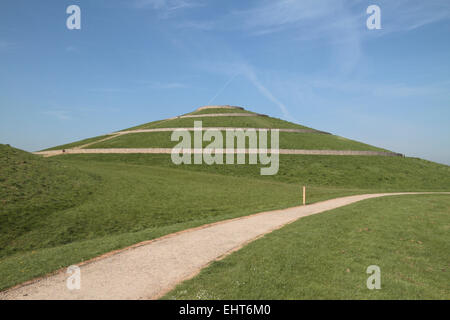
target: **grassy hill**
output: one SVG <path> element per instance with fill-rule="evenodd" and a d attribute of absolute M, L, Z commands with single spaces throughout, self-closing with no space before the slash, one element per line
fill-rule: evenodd
<path fill-rule="evenodd" d="M 306 149 L 329 150 L 356 150 L 379 151 L 388 151 L 383 149 L 340 137 L 331 135 L 312 133 L 280 132 L 279 135 L 280 143 L 279 147 L 283 149 Z M 136 133 L 123 135 L 101 142 L 89 145 L 86 149 L 109 148 L 173 148 L 179 141 L 171 141 L 171 132 L 146 132 L 144 133 Z M 226 131 L 220 131 L 223 137 L 222 142 L 224 147 L 226 140 Z M 203 142 L 203 147 L 207 146 L 212 142 Z M 191 145 L 194 146 L 194 140 L 192 135 Z M 268 139 L 268 147 L 271 147 L 271 141 Z M 248 139 L 245 146 L 248 147 Z M 267 138 L 270 139 L 270 133 Z"/>
<path fill-rule="evenodd" d="M 307 185 L 309 203 L 346 195 L 385 191 L 450 191 L 450 167 L 419 159 L 396 157 L 366 156 L 320 156 L 280 155 L 280 171 L 275 176 L 260 176 L 259 165 L 174 165 L 167 154 L 68 154 L 50 158 L 42 158 L 5 146 L 11 156 L 3 157 L 7 152 L 2 152 L 3 167 L 8 169 L 0 171 L 1 201 L 6 200 L 0 214 L 2 233 L 0 252 L 0 290 L 29 279 L 96 256 L 105 252 L 199 225 L 267 210 L 283 208 L 301 204 L 300 186 Z M 307 128 L 299 125 L 268 117 L 206 117 L 202 118 L 183 118 L 157 121 L 134 128 L 153 128 L 192 127 L 194 120 L 204 119 L 203 126 L 244 127 Z M 280 139 L 281 148 L 353 150 L 379 150 L 381 149 L 337 136 L 318 133 L 291 133 L 281 132 Z M 120 135 L 108 140 L 91 145 L 87 148 L 132 148 L 171 147 L 170 132 L 152 132 Z M 101 136 L 53 148 L 71 148 L 100 140 L 108 136 Z M 195 112 L 206 113 L 235 113 L 248 111 L 203 109 Z M 25 158 L 26 164 L 20 162 Z"/>
<path fill-rule="evenodd" d="M 168 299 L 278 299 L 450 299 L 449 265 L 450 235 L 448 231 L 450 224 L 450 197 L 446 195 L 422 195 L 379 198 L 368 200 L 320 214 L 301 219 L 256 241 L 205 269 L 197 277 L 182 284 L 164 297 Z M 381 290 L 368 290 L 365 284 L 369 275 L 365 271 L 369 265 L 378 265 L 381 271 Z"/>
<path fill-rule="evenodd" d="M 201 121 L 204 128 L 224 127 L 245 128 L 266 128 L 314 130 L 304 126 L 279 119 L 265 116 L 240 117 L 232 116 L 223 116 L 221 117 L 175 118 L 151 122 L 123 130 L 124 131 L 150 129 L 177 128 L 190 128 L 194 127 L 194 121 Z M 109 136 L 104 135 L 62 145 L 50 148 L 45 150 L 56 150 L 73 148 L 82 146 L 89 143 L 90 145 L 85 147 L 86 149 L 109 148 L 171 148 L 178 143 L 171 141 L 171 131 L 164 132 L 144 132 L 130 133 L 113 137 L 105 141 L 100 141 Z M 287 149 L 344 150 L 367 151 L 389 151 L 387 150 L 342 137 L 317 131 L 315 132 L 280 132 L 280 148 Z M 253 112 L 241 109 L 228 109 L 212 108 L 195 111 L 186 115 L 204 115 L 218 114 L 237 113 L 256 114 Z M 223 141 L 225 146 L 225 131 L 221 131 L 224 138 Z M 268 146 L 270 146 L 270 132 L 268 135 Z M 209 143 L 204 141 L 203 146 L 206 147 Z"/>
<path fill-rule="evenodd" d="M 45 149 L 45 151 L 56 150 L 66 149 L 78 147 L 83 145 L 87 144 L 104 139 L 105 138 L 109 137 L 109 135 L 103 135 L 101 136 L 89 138 L 74 142 L 49 148 Z"/>
<path fill-rule="evenodd" d="M 127 130 L 162 128 L 170 128 L 193 127 L 194 121 L 203 121 L 203 127 L 225 127 L 260 128 L 271 128 L 294 129 L 309 129 L 307 127 L 276 118 L 266 117 L 237 117 L 231 116 L 213 117 L 186 118 L 177 118 L 156 122 L 152 122 L 126 129 Z"/>
<path fill-rule="evenodd" d="M 4 145 L 0 145 L 0 202 L 1 206 L 0 215 L 0 258 L 20 251 L 35 248 L 34 239 L 20 240 L 35 230 L 40 230 L 47 224 L 47 220 L 55 213 L 75 207 L 83 203 L 95 192 L 99 177 L 77 169 L 58 161 L 47 159 Z"/>
<path fill-rule="evenodd" d="M 197 110 L 187 114 L 193 115 L 210 114 L 214 114 L 233 113 L 255 113 L 253 112 L 248 110 L 242 109 L 232 108 L 234 109 L 215 108 L 207 108 L 209 109 Z"/>

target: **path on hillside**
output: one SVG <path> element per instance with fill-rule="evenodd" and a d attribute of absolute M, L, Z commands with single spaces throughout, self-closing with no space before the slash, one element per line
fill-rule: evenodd
<path fill-rule="evenodd" d="M 232 219 L 184 231 L 153 240 L 141 243 L 128 248 L 107 254 L 80 265 L 81 271 L 81 290 L 67 290 L 66 283 L 67 276 L 64 269 L 53 275 L 36 280 L 0 293 L 0 299 L 152 299 L 157 298 L 168 292 L 177 284 L 196 275 L 203 268 L 213 261 L 219 259 L 258 238 L 300 218 L 340 207 L 366 199 L 392 195 L 421 194 L 433 194 L 430 192 L 412 193 L 392 193 L 370 194 L 351 196 L 329 200 L 309 205 L 260 213 L 240 218 Z"/>
<path fill-rule="evenodd" d="M 70 148 L 70 149 L 75 150 L 82 149 L 86 147 L 90 146 L 94 144 L 100 143 L 115 138 L 121 134 L 111 134 L 107 137 L 99 140 L 96 140 L 92 142 Z"/>
<path fill-rule="evenodd" d="M 242 127 L 201 127 L 201 132 L 202 131 L 212 130 L 223 131 L 267 131 L 276 130 L 280 132 L 297 133 L 313 133 L 331 135 L 331 133 L 326 132 L 308 128 L 302 129 L 277 128 L 260 128 L 246 127 L 248 128 Z M 114 133 L 111 133 L 111 135 L 124 134 L 140 133 L 161 132 L 186 131 L 196 131 L 200 130 L 199 128 L 191 127 L 179 127 L 177 128 L 157 128 L 143 129 L 125 130 Z"/>
<path fill-rule="evenodd" d="M 172 148 L 106 148 L 90 149 L 72 148 L 74 149 L 54 150 L 34 152 L 34 154 L 48 157 L 66 154 L 170 154 L 175 150 Z M 322 155 L 345 156 L 377 156 L 402 157 L 402 154 L 385 151 L 368 151 L 346 150 L 320 150 L 298 149 L 279 149 L 272 152 L 280 154 L 303 155 Z M 217 148 L 211 149 L 203 148 L 205 149 L 181 149 L 178 151 L 182 153 L 205 154 L 215 153 L 218 154 L 259 154 L 260 152 L 264 152 L 265 149 L 261 150 L 257 149 L 221 149 Z M 270 147 L 267 152 L 272 153 Z"/>
<path fill-rule="evenodd" d="M 267 115 L 255 113 L 215 113 L 211 114 L 191 114 L 179 116 L 170 119 L 189 118 L 194 118 L 215 117 L 268 117 Z"/>
<path fill-rule="evenodd" d="M 108 137 L 97 140 L 70 148 L 55 150 L 50 150 L 34 152 L 34 154 L 42 155 L 48 157 L 58 155 L 64 153 L 68 150 L 78 150 L 106 141 L 125 135 L 129 134 L 142 133 L 165 132 L 182 131 L 196 131 L 200 129 L 196 128 L 185 128 L 182 127 L 178 128 L 162 128 L 140 129 L 124 130 L 106 134 Z M 278 130 L 279 132 L 300 133 L 313 133 L 331 135 L 330 133 L 313 129 L 305 128 L 307 129 L 282 129 L 260 128 L 252 128 L 230 127 L 203 127 L 199 130 L 204 131 L 210 130 L 231 131 L 243 131 L 247 130 L 252 131 L 252 130 L 259 131 L 264 130 L 262 131 Z M 159 152 L 155 152 L 156 149 L 162 149 L 160 148 L 146 148 L 149 149 L 155 149 L 151 152 L 138 152 L 141 153 L 161 153 Z M 166 119 L 159 122 L 158 125 L 167 121 L 172 119 Z M 119 153 L 134 153 L 121 149 L 124 150 Z M 119 152 L 112 152 L 117 153 Z"/>

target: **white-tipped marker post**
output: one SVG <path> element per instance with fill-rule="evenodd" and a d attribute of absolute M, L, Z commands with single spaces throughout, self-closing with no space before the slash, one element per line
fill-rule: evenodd
<path fill-rule="evenodd" d="M 303 205 L 306 205 L 306 186 L 303 186 Z"/>

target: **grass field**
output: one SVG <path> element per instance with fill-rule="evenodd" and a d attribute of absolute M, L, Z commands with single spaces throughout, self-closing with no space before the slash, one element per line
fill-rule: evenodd
<path fill-rule="evenodd" d="M 419 190 L 447 190 L 449 185 L 449 168 L 421 160 L 397 158 L 371 157 L 307 157 L 289 156 L 281 158 L 279 175 L 260 177 L 258 166 L 236 165 L 210 166 L 205 165 L 177 166 L 171 163 L 169 155 L 68 155 L 46 159 L 24 153 L 45 167 L 51 164 L 67 169 L 66 181 L 79 184 L 80 189 L 57 186 L 29 186 L 36 192 L 49 191 L 41 198 L 34 198 L 32 202 L 53 203 L 54 196 L 73 199 L 68 205 L 50 210 L 29 210 L 17 215 L 20 206 L 31 201 L 16 201 L 10 204 L 8 211 L 2 211 L 2 235 L 0 255 L 0 288 L 5 288 L 56 269 L 91 258 L 105 252 L 188 228 L 216 221 L 268 210 L 299 205 L 301 200 L 300 185 L 308 185 L 308 203 L 351 194 L 366 193 L 388 190 L 392 191 Z M 17 175 L 14 183 L 21 191 L 29 181 L 26 174 Z M 19 171 L 20 163 L 9 162 L 10 171 L 7 176 Z M 2 193 L 0 199 L 8 201 L 8 194 Z M 12 180 L 3 180 L 4 187 L 9 186 Z M 72 195 L 78 189 L 79 195 Z"/>
<path fill-rule="evenodd" d="M 260 176 L 260 165 L 176 165 L 171 162 L 170 155 L 159 154 L 112 154 L 108 155 L 102 154 L 79 154 L 57 157 L 62 161 L 75 161 L 81 164 L 87 161 L 112 162 L 120 164 L 132 164 L 144 166 L 153 166 L 177 169 L 181 171 L 191 171 L 254 179 L 261 181 L 271 181 L 299 185 L 307 185 L 308 187 L 343 188 L 360 189 L 364 191 L 372 190 L 376 192 L 381 191 L 448 191 L 450 187 L 450 167 L 432 162 L 414 158 L 388 157 L 354 156 L 336 156 L 280 155 L 280 167 L 277 176 Z"/>
<path fill-rule="evenodd" d="M 301 133 L 279 132 L 279 147 L 283 149 L 307 149 L 330 150 L 354 150 L 377 151 L 386 151 L 386 150 L 348 139 L 337 136 L 317 133 Z M 147 132 L 145 133 L 136 133 L 123 135 L 101 142 L 90 145 L 87 148 L 168 148 L 173 148 L 179 141 L 171 141 L 172 132 Z M 222 138 L 222 143 L 225 148 L 226 145 L 226 132 L 221 130 Z M 268 148 L 271 146 L 271 134 L 267 133 Z M 191 146 L 194 147 L 194 135 L 191 131 Z M 203 147 L 207 146 L 212 142 L 203 142 Z M 248 137 L 246 140 L 246 149 L 248 146 Z"/>
<path fill-rule="evenodd" d="M 272 176 L 260 176 L 261 165 L 174 165 L 169 154 L 92 154 L 64 155 L 45 159 L 1 144 L 0 162 L 2 169 L 0 173 L 0 290 L 53 271 L 94 257 L 106 252 L 200 225 L 259 212 L 299 205 L 301 201 L 301 186 L 307 185 L 307 204 L 347 195 L 380 192 L 411 191 L 450 191 L 450 167 L 419 159 L 395 157 L 345 156 L 314 156 L 280 155 L 279 174 Z M 378 148 L 337 136 L 314 133 L 282 133 L 280 135 L 280 147 L 287 149 L 382 150 Z M 170 142 L 170 132 L 128 134 L 94 144 L 90 148 L 122 148 L 173 147 L 177 142 Z M 306 128 L 283 120 L 266 117 L 203 117 L 194 120 L 202 120 L 205 127 Z M 193 127 L 194 119 L 178 119 L 151 122 L 131 129 L 179 127 Z M 70 148 L 97 141 L 108 136 L 100 136 L 48 149 Z M 209 114 L 216 110 L 203 110 Z"/>
<path fill-rule="evenodd" d="M 17 167 L 21 165 L 20 161 L 8 162 L 9 173 L 2 171 L 0 199 L 4 205 L 1 212 L 0 263 L 0 288 L 4 288 L 68 265 L 90 258 L 102 253 L 173 232 L 215 221 L 246 215 L 261 211 L 296 205 L 300 202 L 297 185 L 275 181 L 262 181 L 251 177 L 243 178 L 210 173 L 181 170 L 174 168 L 106 161 L 88 161 L 72 159 L 68 157 L 46 159 L 24 153 L 45 168 L 41 183 L 38 173 L 28 173 Z M 341 188 L 316 188 L 309 201 L 316 201 L 359 191 Z M 54 167 L 66 170 L 60 181 L 58 173 L 47 172 Z M 9 192 L 11 184 L 15 186 L 20 194 Z M 42 170 L 37 166 L 33 166 L 33 170 Z M 25 195 L 29 187 L 30 197 Z"/>
<path fill-rule="evenodd" d="M 197 277 L 183 283 L 163 298 L 170 299 L 450 299 L 450 232 L 450 195 L 415 195 L 389 197 L 369 200 L 316 215 L 303 218 L 250 244 L 220 261 L 203 270 Z M 372 264 L 381 268 L 381 290 L 368 290 L 366 286 L 368 275 L 365 270 Z"/>

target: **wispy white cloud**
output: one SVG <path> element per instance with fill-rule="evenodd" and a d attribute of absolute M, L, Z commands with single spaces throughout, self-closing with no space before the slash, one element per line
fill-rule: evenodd
<path fill-rule="evenodd" d="M 326 52 L 323 70 L 315 77 L 309 72 L 302 74 L 301 70 L 283 86 L 273 79 L 279 78 L 281 83 L 286 74 L 278 74 L 255 64 L 250 65 L 232 53 L 225 53 L 216 48 L 210 49 L 215 55 L 215 61 L 208 62 L 208 57 L 198 58 L 206 61 L 209 72 L 217 72 L 226 76 L 225 83 L 213 97 L 212 100 L 224 91 L 237 75 L 244 77 L 266 98 L 277 106 L 285 118 L 292 119 L 289 109 L 293 105 L 307 108 L 309 104 L 330 103 L 316 93 L 328 88 L 336 92 L 346 92 L 363 93 L 369 96 L 409 97 L 442 93 L 442 85 L 412 86 L 406 83 L 372 83 L 364 80 L 361 84 L 357 79 L 358 67 L 364 58 L 364 41 L 373 35 L 380 36 L 397 32 L 407 32 L 446 19 L 450 19 L 450 0 L 419 1 L 397 0 L 377 0 L 376 4 L 380 5 L 382 12 L 382 30 L 368 32 L 366 25 L 367 14 L 365 9 L 374 2 L 367 0 L 276 0 L 262 0 L 254 2 L 248 8 L 215 14 L 212 18 L 194 19 L 189 16 L 177 16 L 178 20 L 172 26 L 202 30 L 236 32 L 239 36 L 266 37 L 280 35 L 283 41 L 290 41 L 289 48 L 296 48 L 318 46 L 325 48 Z M 170 1 L 148 0 L 147 5 L 154 9 L 168 11 L 172 8 L 192 7 L 199 3 L 195 1 L 183 1 L 184 5 L 171 4 Z M 230 49 L 227 45 L 218 41 L 226 49 Z"/>
<path fill-rule="evenodd" d="M 157 11 L 162 18 L 167 18 L 171 16 L 175 13 L 183 9 L 187 9 L 204 6 L 204 2 L 197 0 L 134 0 L 134 7 L 140 9 L 147 9 L 149 8 Z"/>
<path fill-rule="evenodd" d="M 167 1 L 165 0 L 138 0 L 134 1 L 134 6 L 137 8 L 146 8 L 150 7 L 154 9 L 158 9 L 163 8 L 166 4 Z"/>
<path fill-rule="evenodd" d="M 265 34 L 282 31 L 289 29 L 295 28 L 298 32 L 311 37 L 316 37 L 318 29 L 321 33 L 325 28 L 332 28 L 329 23 L 347 18 L 340 15 L 344 8 L 342 0 L 310 0 L 296 1 L 292 0 L 266 1 L 259 2 L 259 5 L 245 10 L 232 12 L 232 16 L 240 21 L 241 25 L 254 34 Z"/>
<path fill-rule="evenodd" d="M 236 73 L 230 77 L 227 81 L 217 92 L 208 102 L 208 105 L 212 103 L 223 91 L 227 88 L 236 77 L 239 74 L 237 73 Z"/>
<path fill-rule="evenodd" d="M 351 0 L 304 0 L 300 1 L 290 0 L 282 0 L 280 1 L 264 1 L 261 5 L 239 12 L 235 12 L 234 16 L 241 20 L 241 25 L 254 34 L 264 34 L 292 29 L 297 30 L 300 35 L 299 39 L 308 40 L 322 38 L 338 33 L 344 40 L 350 31 L 360 33 L 366 31 L 365 22 L 368 16 L 365 11 L 367 6 L 373 4 L 371 1 Z M 379 0 L 375 2 L 381 9 L 383 31 L 371 33 L 384 35 L 389 33 L 410 31 L 426 25 L 450 18 L 450 1 L 446 0 L 414 1 L 408 0 Z"/>
<path fill-rule="evenodd" d="M 367 0 L 276 0 L 260 0 L 254 5 L 244 9 L 227 12 L 212 19 L 192 20 L 186 20 L 181 22 L 185 28 L 204 29 L 233 30 L 246 33 L 250 35 L 265 35 L 278 32 L 293 32 L 293 38 L 300 40 L 314 40 L 326 38 L 336 41 L 345 41 L 348 35 L 353 39 L 355 34 L 362 34 L 366 31 L 366 8 L 375 3 Z M 384 35 L 389 33 L 410 31 L 426 25 L 450 18 L 450 1 L 446 0 L 413 1 L 408 0 L 377 0 L 376 4 L 381 8 L 383 29 L 370 34 L 375 35 Z M 145 3 L 152 4 L 153 8 L 164 9 L 200 6 L 198 2 L 194 1 L 180 0 L 182 4 L 172 3 L 168 0 L 139 0 Z"/>
<path fill-rule="evenodd" d="M 259 92 L 278 107 L 285 118 L 292 121 L 297 121 L 290 113 L 286 105 L 277 98 L 268 87 L 263 84 L 252 67 L 245 63 L 242 67 L 242 72 L 247 78 L 255 87 Z"/>
<path fill-rule="evenodd" d="M 176 25 L 177 28 L 184 29 L 189 29 L 203 31 L 207 31 L 212 30 L 215 28 L 216 24 L 214 21 L 200 20 L 185 20 L 178 22 Z"/>
<path fill-rule="evenodd" d="M 383 33 L 410 31 L 429 24 L 435 23 L 442 20 L 450 19 L 450 1 L 446 0 L 413 1 L 409 0 L 398 0 L 394 1 L 384 0 L 380 0 L 376 3 L 381 7 L 383 29 Z"/>
<path fill-rule="evenodd" d="M 219 89 L 215 96 L 210 101 L 214 99 L 228 87 L 228 86 L 237 76 L 241 76 L 248 80 L 255 88 L 259 93 L 278 107 L 282 115 L 287 119 L 293 121 L 297 121 L 290 113 L 287 106 L 274 94 L 267 84 L 262 81 L 255 68 L 246 62 L 239 58 L 237 58 L 231 62 L 211 62 L 203 61 L 200 66 L 202 68 L 210 72 L 221 74 L 230 77 L 223 87 Z"/>

